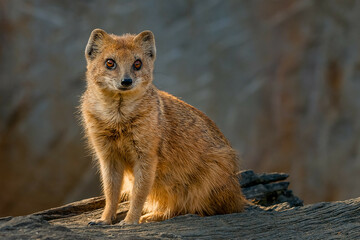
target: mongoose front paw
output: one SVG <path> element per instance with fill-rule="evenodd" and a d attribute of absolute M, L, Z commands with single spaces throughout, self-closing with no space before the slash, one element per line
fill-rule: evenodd
<path fill-rule="evenodd" d="M 90 221 L 88 224 L 88 226 L 101 225 L 110 225 L 111 223 L 111 221 L 108 221 L 99 219 L 99 220 Z"/>
<path fill-rule="evenodd" d="M 130 225 L 134 224 L 138 224 L 138 221 L 126 221 L 125 219 L 123 220 L 118 224 L 121 226 Z"/>

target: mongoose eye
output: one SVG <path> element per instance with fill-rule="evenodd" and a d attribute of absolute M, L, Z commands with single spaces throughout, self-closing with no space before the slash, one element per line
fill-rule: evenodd
<path fill-rule="evenodd" d="M 141 59 L 140 61 L 139 59 L 135 61 L 133 65 L 133 68 L 136 70 L 140 70 L 142 65 Z"/>
<path fill-rule="evenodd" d="M 115 61 L 111 59 L 107 59 L 105 64 L 108 69 L 112 70 L 116 68 L 116 62 Z"/>

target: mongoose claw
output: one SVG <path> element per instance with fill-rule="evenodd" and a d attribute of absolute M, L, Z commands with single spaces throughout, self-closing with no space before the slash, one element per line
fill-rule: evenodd
<path fill-rule="evenodd" d="M 102 225 L 108 225 L 110 224 L 102 220 L 96 220 L 94 221 L 90 221 L 88 224 L 88 226 L 94 226 L 99 225 L 97 226 Z"/>
<path fill-rule="evenodd" d="M 88 226 L 99 225 L 94 221 L 90 221 L 88 224 Z"/>

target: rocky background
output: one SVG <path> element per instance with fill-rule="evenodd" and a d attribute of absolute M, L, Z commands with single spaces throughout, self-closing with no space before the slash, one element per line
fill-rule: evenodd
<path fill-rule="evenodd" d="M 155 85 L 179 97 L 202 110 L 214 120 L 242 156 L 242 168 L 265 172 L 278 171 L 290 173 L 291 188 L 305 203 L 346 199 L 360 196 L 360 102 L 358 95 L 360 88 L 360 1 L 337 0 L 266 0 L 240 1 L 200 0 L 96 1 L 0 0 L 0 180 L 2 192 L 0 196 L 0 216 L 25 214 L 100 194 L 99 181 L 91 157 L 85 147 L 78 119 L 77 106 L 85 85 L 84 75 L 85 69 L 84 49 L 92 28 L 102 28 L 111 33 L 120 34 L 128 32 L 137 33 L 148 28 L 155 33 L 158 52 L 155 75 Z"/>

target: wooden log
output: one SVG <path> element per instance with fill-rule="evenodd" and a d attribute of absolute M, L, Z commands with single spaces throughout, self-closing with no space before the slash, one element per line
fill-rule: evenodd
<path fill-rule="evenodd" d="M 116 224 L 109 226 L 86 226 L 89 221 L 100 217 L 105 203 L 103 197 L 92 198 L 76 202 L 60 207 L 51 209 L 25 216 L 0 218 L 0 239 L 142 239 L 167 239 L 171 238 L 180 239 L 261 239 L 360 239 L 360 198 L 337 202 L 320 203 L 303 206 L 293 207 L 292 202 L 286 200 L 293 199 L 294 195 L 288 188 L 288 182 L 277 182 L 286 179 L 285 175 L 271 174 L 258 174 L 246 172 L 242 176 L 250 176 L 253 180 L 247 181 L 243 188 L 245 195 L 252 199 L 261 199 L 268 194 L 280 193 L 277 198 L 281 203 L 268 206 L 254 205 L 249 205 L 244 212 L 231 214 L 206 217 L 200 217 L 196 215 L 188 215 L 180 216 L 161 222 L 123 226 Z M 129 206 L 128 202 L 119 203 L 118 213 L 116 223 L 120 222 L 125 216 Z"/>

